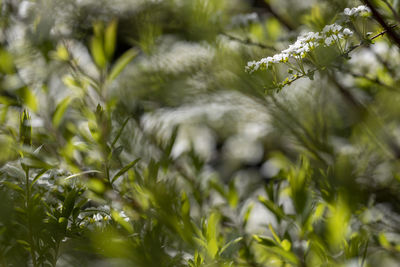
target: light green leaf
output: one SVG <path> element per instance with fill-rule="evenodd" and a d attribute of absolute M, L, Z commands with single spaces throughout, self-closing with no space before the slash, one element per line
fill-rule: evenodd
<path fill-rule="evenodd" d="M 249 219 L 251 212 L 254 206 L 254 203 L 251 203 L 247 208 L 243 217 L 243 228 L 245 228 Z"/>
<path fill-rule="evenodd" d="M 74 174 L 67 177 L 64 179 L 66 180 L 77 177 L 83 175 L 93 173 L 102 173 L 102 172 L 95 170 L 88 170 L 90 171 L 85 171 L 80 173 Z"/>
<path fill-rule="evenodd" d="M 107 27 L 105 30 L 104 48 L 105 54 L 107 58 L 109 61 L 111 60 L 115 50 L 116 39 L 117 33 L 117 21 L 115 20 L 113 20 Z"/>
<path fill-rule="evenodd" d="M 281 244 L 282 248 L 286 251 L 290 251 L 291 247 L 291 242 L 289 240 L 285 239 L 281 242 Z"/>
<path fill-rule="evenodd" d="M 218 213 L 213 212 L 209 217 L 208 219 L 207 226 L 207 232 L 206 236 L 207 242 L 207 247 L 209 255 L 213 258 L 215 257 L 218 251 L 218 231 L 219 217 L 220 217 Z"/>
<path fill-rule="evenodd" d="M 58 104 L 53 115 L 52 122 L 55 127 L 58 127 L 60 124 L 69 105 L 72 100 L 72 98 L 70 97 L 66 97 Z"/>
<path fill-rule="evenodd" d="M 236 244 L 242 240 L 243 240 L 243 237 L 239 237 L 229 242 L 224 246 L 221 249 L 218 254 L 221 255 L 226 249 L 232 245 Z"/>
<path fill-rule="evenodd" d="M 32 182 L 30 186 L 32 188 L 35 183 L 36 183 L 39 178 L 40 180 L 40 178 L 47 170 L 48 169 L 44 169 L 40 171 L 35 177 Z"/>
<path fill-rule="evenodd" d="M 235 187 L 235 183 L 233 179 L 229 184 L 229 189 L 228 194 L 227 196 L 229 205 L 233 208 L 234 208 L 238 205 L 239 201 L 239 195 Z"/>
<path fill-rule="evenodd" d="M 23 192 L 25 191 L 19 186 L 13 183 L 6 181 L 1 182 L 6 186 L 11 189 L 22 193 Z"/>
<path fill-rule="evenodd" d="M 118 140 L 121 135 L 123 130 L 128 122 L 130 118 L 127 118 L 123 123 L 119 130 L 118 130 L 117 134 L 114 139 L 111 145 L 113 148 L 114 146 Z"/>
<path fill-rule="evenodd" d="M 273 213 L 275 214 L 278 219 L 281 219 L 285 217 L 285 214 L 283 210 L 273 202 L 269 200 L 262 196 L 259 196 L 259 201 L 267 208 Z"/>
<path fill-rule="evenodd" d="M 94 37 L 92 37 L 90 45 L 91 49 L 91 53 L 94 60 L 96 64 L 100 69 L 104 69 L 106 65 L 107 62 L 104 50 L 102 39 L 96 36 Z"/>
<path fill-rule="evenodd" d="M 140 158 L 137 159 L 131 162 L 124 167 L 114 175 L 111 181 L 111 183 L 113 183 L 122 175 L 135 165 L 140 159 Z"/>
<path fill-rule="evenodd" d="M 111 215 L 111 217 L 127 231 L 132 234 L 134 231 L 132 224 L 127 221 L 122 217 L 118 211 L 114 210 L 112 210 Z"/>
<path fill-rule="evenodd" d="M 268 226 L 275 240 L 279 243 L 281 243 L 281 241 L 279 237 L 273 228 L 271 224 L 268 225 Z"/>
<path fill-rule="evenodd" d="M 113 66 L 109 75 L 108 78 L 109 81 L 113 81 L 122 71 L 129 63 L 133 58 L 135 58 L 138 53 L 139 52 L 135 49 L 131 49 L 127 51 L 120 57 L 118 59 Z"/>
<path fill-rule="evenodd" d="M 0 72 L 6 73 L 7 74 L 11 74 L 15 72 L 14 65 L 13 56 L 7 51 L 3 49 L 0 49 Z"/>
<path fill-rule="evenodd" d="M 23 100 L 24 104 L 28 107 L 33 111 L 37 111 L 38 105 L 38 101 L 35 95 L 30 88 L 26 87 L 24 87 L 20 89 L 20 93 Z"/>

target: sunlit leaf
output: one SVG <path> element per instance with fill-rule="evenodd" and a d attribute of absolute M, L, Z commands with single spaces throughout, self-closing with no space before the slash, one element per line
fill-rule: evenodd
<path fill-rule="evenodd" d="M 125 166 L 115 174 L 111 180 L 111 183 L 114 183 L 119 177 L 125 173 L 137 163 L 140 159 L 136 159 Z"/>
<path fill-rule="evenodd" d="M 52 118 L 52 122 L 55 127 L 58 127 L 60 124 L 64 116 L 66 111 L 72 100 L 72 98 L 70 97 L 66 97 L 58 104 L 55 110 Z"/>
<path fill-rule="evenodd" d="M 116 39 L 117 33 L 117 22 L 118 21 L 114 20 L 110 22 L 110 23 L 106 28 L 104 34 L 104 46 L 105 54 L 107 58 L 109 61 L 111 60 L 115 50 Z"/>
<path fill-rule="evenodd" d="M 96 64 L 100 69 L 104 69 L 107 63 L 107 61 L 106 56 L 104 51 L 103 40 L 100 38 L 95 36 L 93 37 L 92 38 L 90 43 L 92 58 L 93 56 L 94 61 Z"/>
<path fill-rule="evenodd" d="M 123 54 L 123 55 L 119 57 L 112 67 L 109 75 L 108 78 L 109 81 L 112 81 L 118 77 L 118 76 L 133 59 L 137 56 L 138 52 L 136 49 L 131 49 L 127 51 Z"/>

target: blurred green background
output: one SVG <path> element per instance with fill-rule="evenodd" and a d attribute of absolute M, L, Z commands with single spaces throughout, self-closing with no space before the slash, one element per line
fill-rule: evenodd
<path fill-rule="evenodd" d="M 397 266 L 400 259 L 400 175 L 399 72 L 400 62 L 399 45 L 386 35 L 375 15 L 344 20 L 343 10 L 369 2 L 389 26 L 399 24 L 399 1 L 283 0 L 40 0 L 32 1 L 0 0 L 0 266 L 191 266 Z M 294 73 L 282 64 L 252 73 L 244 71 L 248 62 L 271 56 L 286 48 L 305 32 L 318 32 L 334 22 L 352 29 L 356 34 L 346 42 L 348 54 L 326 47 L 316 50 L 313 59 L 301 59 L 309 73 L 285 86 L 277 86 Z"/>

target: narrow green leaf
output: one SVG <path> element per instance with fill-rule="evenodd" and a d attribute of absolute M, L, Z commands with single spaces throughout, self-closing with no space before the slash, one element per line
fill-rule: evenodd
<path fill-rule="evenodd" d="M 24 191 L 21 187 L 13 183 L 7 181 L 3 181 L 2 183 L 9 188 L 16 191 L 23 193 Z"/>
<path fill-rule="evenodd" d="M 268 247 L 272 246 L 276 246 L 278 245 L 272 238 L 264 236 L 253 235 L 252 237 L 259 243 L 265 246 L 269 246 Z"/>
<path fill-rule="evenodd" d="M 178 126 L 175 126 L 173 130 L 169 141 L 165 149 L 166 156 L 169 157 L 172 151 L 172 149 L 175 143 L 177 137 L 178 131 Z"/>
<path fill-rule="evenodd" d="M 115 147 L 114 146 L 118 140 L 121 135 L 123 131 L 123 130 L 128 122 L 130 118 L 127 118 L 123 123 L 119 130 L 118 130 L 117 134 L 114 139 L 111 145 L 111 147 Z"/>
<path fill-rule="evenodd" d="M 259 201 L 268 209 L 276 216 L 279 220 L 285 217 L 285 213 L 284 212 L 281 208 L 271 201 L 265 198 L 266 197 L 259 196 Z"/>
<path fill-rule="evenodd" d="M 77 197 L 77 193 L 74 189 L 67 194 L 67 195 L 63 204 L 62 213 L 62 217 L 64 217 L 68 219 L 74 207 L 76 198 Z"/>
<path fill-rule="evenodd" d="M 111 217 L 127 231 L 132 234 L 134 231 L 132 224 L 128 221 L 127 221 L 122 217 L 118 211 L 114 210 L 112 210 L 111 215 Z"/>
<path fill-rule="evenodd" d="M 133 58 L 135 58 L 138 53 L 139 52 L 135 49 L 131 49 L 127 51 L 120 57 L 118 59 L 113 66 L 109 75 L 108 78 L 109 81 L 113 81 L 122 71 L 128 64 Z"/>
<path fill-rule="evenodd" d="M 299 261 L 295 254 L 291 252 L 287 251 L 286 251 L 280 247 L 272 247 L 268 248 L 269 251 L 281 257 L 282 260 L 286 262 L 289 262 L 296 265 L 294 266 L 297 266 L 299 262 Z"/>
<path fill-rule="evenodd" d="M 251 212 L 254 206 L 254 203 L 251 203 L 247 208 L 245 213 L 243 217 L 243 228 L 245 228 L 249 219 Z"/>
<path fill-rule="evenodd" d="M 90 43 L 92 58 L 93 56 L 94 61 L 96 64 L 100 69 L 104 69 L 106 65 L 107 62 L 106 57 L 104 51 L 103 43 L 102 39 L 96 36 L 94 38 L 93 36 Z"/>
<path fill-rule="evenodd" d="M 57 127 L 59 126 L 64 115 L 72 99 L 72 98 L 68 96 L 69 97 L 64 98 L 57 106 L 53 115 L 52 122 L 55 127 Z"/>
<path fill-rule="evenodd" d="M 30 186 L 32 188 L 33 186 L 38 180 L 47 170 L 48 169 L 44 169 L 40 171 L 35 177 L 32 182 Z"/>
<path fill-rule="evenodd" d="M 208 252 L 213 259 L 217 254 L 218 250 L 218 230 L 219 218 L 219 214 L 218 214 L 214 212 L 208 217 L 207 228 L 206 236 L 207 242 L 207 246 Z"/>
<path fill-rule="evenodd" d="M 239 201 L 239 196 L 238 192 L 235 187 L 235 183 L 233 179 L 229 184 L 229 190 L 227 196 L 229 205 L 233 208 L 234 208 L 238 205 Z"/>
<path fill-rule="evenodd" d="M 106 27 L 105 32 L 104 46 L 105 54 L 106 56 L 109 61 L 111 60 L 115 50 L 116 39 L 117 33 L 117 22 L 118 21 L 114 20 Z"/>
<path fill-rule="evenodd" d="M 280 245 L 281 241 L 279 237 L 273 228 L 271 224 L 268 225 L 268 226 L 272 234 L 276 241 L 277 241 Z"/>
<path fill-rule="evenodd" d="M 25 246 L 29 248 L 30 246 L 30 245 L 27 241 L 23 240 L 17 240 L 18 243 Z"/>
<path fill-rule="evenodd" d="M 64 179 L 66 180 L 77 177 L 83 175 L 93 173 L 102 173 L 101 171 L 93 170 L 88 170 L 90 171 L 85 171 L 80 173 L 74 174 L 67 177 Z"/>
<path fill-rule="evenodd" d="M 226 245 L 222 247 L 218 254 L 221 255 L 226 249 L 232 245 L 239 243 L 242 239 L 243 241 L 243 237 L 239 237 L 237 238 L 233 240 L 232 240 L 226 244 Z"/>
<path fill-rule="evenodd" d="M 119 177 L 125 173 L 137 163 L 140 159 L 140 158 L 137 159 L 131 162 L 124 167 L 114 175 L 111 181 L 111 183 L 114 183 Z"/>

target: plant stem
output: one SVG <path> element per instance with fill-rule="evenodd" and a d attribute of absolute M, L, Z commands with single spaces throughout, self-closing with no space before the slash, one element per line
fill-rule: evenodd
<path fill-rule="evenodd" d="M 28 226 L 28 231 L 30 247 L 30 253 L 32 258 L 32 262 L 34 267 L 38 266 L 36 256 L 36 250 L 34 240 L 32 227 L 31 220 L 30 200 L 30 198 L 31 190 L 30 192 L 29 172 L 29 167 L 25 167 L 26 187 L 26 210 Z"/>

